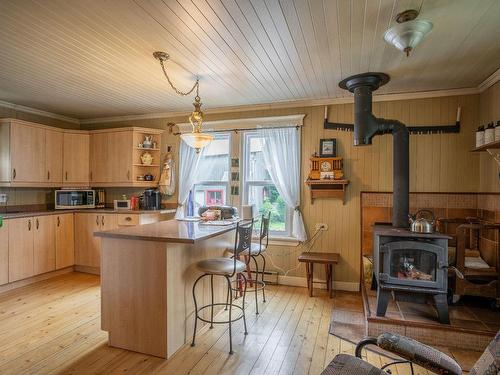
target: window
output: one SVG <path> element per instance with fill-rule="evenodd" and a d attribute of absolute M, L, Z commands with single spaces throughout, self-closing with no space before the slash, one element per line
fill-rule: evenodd
<path fill-rule="evenodd" d="M 224 205 L 228 204 L 229 192 L 230 148 L 230 133 L 217 133 L 214 140 L 207 147 L 203 152 L 200 160 L 199 171 L 197 178 L 188 198 L 187 211 L 187 216 L 198 216 L 198 210 L 201 206 L 216 205 Z"/>
<path fill-rule="evenodd" d="M 244 204 L 253 204 L 260 215 L 266 215 L 271 214 L 270 227 L 270 234 L 277 236 L 291 236 L 291 225 L 292 214 L 290 209 L 286 207 L 285 203 L 272 181 L 264 161 L 263 148 L 264 138 L 256 131 L 244 132 L 242 143 L 243 169 L 243 182 L 242 186 L 243 192 L 243 200 Z"/>

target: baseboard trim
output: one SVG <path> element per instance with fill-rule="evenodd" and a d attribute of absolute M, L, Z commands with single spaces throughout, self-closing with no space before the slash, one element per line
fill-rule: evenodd
<path fill-rule="evenodd" d="M 71 265 L 70 267 L 64 268 L 59 270 L 53 271 L 39 275 L 5 284 L 0 286 L 0 293 L 1 293 L 15 289 L 25 286 L 57 276 L 68 273 L 73 272 L 73 268 Z"/>
<path fill-rule="evenodd" d="M 278 283 L 282 285 L 294 286 L 303 287 L 307 287 L 307 281 L 305 277 L 291 276 L 278 276 Z M 352 282 L 334 281 L 334 290 L 348 291 L 355 292 L 359 292 L 359 282 Z M 314 287 L 320 289 L 326 289 L 326 284 L 315 284 Z M 324 283 L 324 280 L 315 279 L 314 282 Z"/>
<path fill-rule="evenodd" d="M 98 267 L 87 266 L 81 265 L 75 265 L 74 267 L 74 271 L 77 272 L 87 273 L 96 275 L 100 275 L 100 268 Z"/>

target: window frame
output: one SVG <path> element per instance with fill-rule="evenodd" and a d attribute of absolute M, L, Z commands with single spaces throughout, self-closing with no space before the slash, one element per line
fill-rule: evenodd
<path fill-rule="evenodd" d="M 229 205 L 231 197 L 230 198 L 231 190 L 231 166 L 232 144 L 232 137 L 233 135 L 231 131 L 225 132 L 216 132 L 212 133 L 216 139 L 217 137 L 221 138 L 227 135 L 229 144 L 228 155 L 228 178 L 227 182 L 222 181 L 208 180 L 200 181 L 196 181 L 191 189 L 191 193 L 194 204 L 195 202 L 195 197 L 194 197 L 197 185 L 214 186 L 221 186 L 221 185 L 226 187 L 226 192 L 224 197 L 225 201 L 224 205 Z M 199 216 L 197 212 L 193 212 L 193 216 Z M 187 214 L 188 204 L 186 204 L 186 216 Z"/>
<path fill-rule="evenodd" d="M 249 147 L 247 147 L 247 139 L 254 138 L 260 138 L 259 133 L 259 129 L 253 130 L 246 130 L 240 133 L 241 135 L 240 143 L 241 157 L 242 161 L 240 164 L 240 171 L 242 188 L 241 191 L 241 204 L 247 204 L 248 206 L 249 190 L 250 186 L 268 186 L 270 185 L 275 186 L 272 180 L 247 180 L 247 173 L 249 170 Z M 286 207 L 285 210 L 285 231 L 276 231 L 270 230 L 269 233 L 270 238 L 282 239 L 285 238 L 292 238 L 293 216 L 292 208 Z M 257 219 L 260 221 L 260 215 Z"/>

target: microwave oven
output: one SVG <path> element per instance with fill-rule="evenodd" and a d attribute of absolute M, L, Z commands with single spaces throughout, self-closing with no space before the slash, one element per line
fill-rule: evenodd
<path fill-rule="evenodd" d="M 76 208 L 80 209 L 85 208 L 95 208 L 95 190 L 55 190 L 55 209 L 72 209 Z"/>

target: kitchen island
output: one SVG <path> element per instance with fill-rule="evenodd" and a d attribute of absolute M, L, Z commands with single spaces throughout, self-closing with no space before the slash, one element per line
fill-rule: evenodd
<path fill-rule="evenodd" d="M 194 306 L 192 292 L 192 286 L 199 273 L 194 266 L 196 262 L 203 259 L 223 256 L 225 250 L 234 246 L 235 225 L 223 226 L 211 226 L 196 222 L 170 220 L 156 223 L 95 233 L 101 240 L 101 328 L 109 333 L 109 345 L 169 359 L 184 343 L 189 341 L 193 333 L 194 317 Z M 201 288 L 197 288 L 197 300 L 206 305 L 210 298 L 209 277 Z M 214 281 L 215 299 L 225 301 L 224 278 L 215 277 Z"/>

